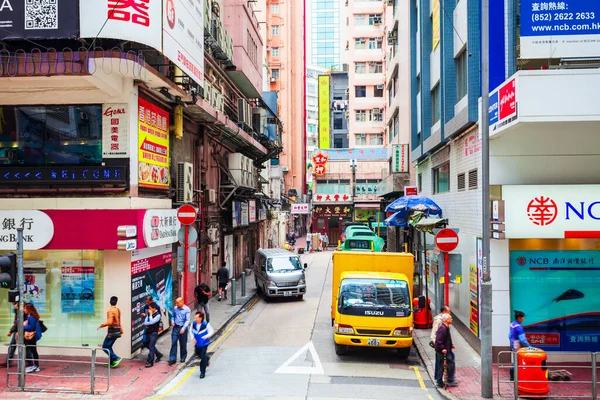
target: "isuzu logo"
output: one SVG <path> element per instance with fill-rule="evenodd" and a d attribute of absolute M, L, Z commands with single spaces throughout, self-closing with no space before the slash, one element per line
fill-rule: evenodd
<path fill-rule="evenodd" d="M 366 310 L 365 313 L 365 315 L 378 316 L 383 316 L 384 314 L 384 312 L 382 311 L 372 311 Z"/>

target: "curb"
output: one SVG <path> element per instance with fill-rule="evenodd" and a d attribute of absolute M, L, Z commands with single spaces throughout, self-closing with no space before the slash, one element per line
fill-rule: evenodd
<path fill-rule="evenodd" d="M 231 322 L 241 315 L 245 311 L 248 306 L 258 295 L 258 291 L 255 290 L 255 293 L 246 300 L 241 306 L 239 310 L 235 313 L 227 320 L 217 329 L 216 328 L 215 333 L 211 339 L 215 339 L 221 336 Z M 160 385 L 155 388 L 152 393 L 148 398 L 154 398 L 159 391 L 178 374 L 182 370 L 189 367 L 192 362 L 196 360 L 196 356 L 192 355 L 185 363 L 178 363 L 177 366 Z"/>
<path fill-rule="evenodd" d="M 413 340 L 420 358 L 425 365 L 428 374 L 431 380 L 434 384 L 435 388 L 442 397 L 449 400 L 461 400 L 452 394 L 448 391 L 444 389 L 440 388 L 435 384 L 434 373 L 434 366 L 431 361 L 427 356 L 425 351 L 424 346 L 419 338 L 413 336 Z"/>

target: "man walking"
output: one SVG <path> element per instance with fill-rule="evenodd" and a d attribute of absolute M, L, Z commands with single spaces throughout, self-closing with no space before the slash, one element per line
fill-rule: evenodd
<path fill-rule="evenodd" d="M 450 332 L 450 326 L 452 323 L 452 317 L 449 313 L 442 316 L 442 324 L 437 331 L 435 344 L 436 356 L 436 368 L 434 378 L 438 387 L 444 387 L 444 361 L 446 362 L 447 376 L 446 386 L 457 386 L 457 383 L 455 379 L 455 362 L 453 350 L 454 348 Z"/>
<path fill-rule="evenodd" d="M 197 306 L 196 311 L 204 310 L 205 318 L 208 323 L 210 321 L 209 308 L 209 299 L 211 294 L 211 290 L 209 286 L 205 283 L 201 283 L 201 284 L 197 286 L 194 290 Z"/>
<path fill-rule="evenodd" d="M 207 352 L 210 338 L 215 332 L 211 325 L 204 318 L 204 313 L 201 311 L 196 312 L 195 320 L 192 324 L 191 333 L 194 341 L 195 353 L 200 360 L 200 379 L 204 379 L 206 370 L 209 363 L 209 359 Z"/>
<path fill-rule="evenodd" d="M 436 315 L 433 320 L 432 330 L 431 331 L 430 337 L 430 341 L 429 343 L 430 347 L 435 348 L 435 345 L 436 335 L 439 328 L 442 323 L 442 316 L 445 314 L 450 314 L 450 307 L 448 306 L 442 306 L 440 310 L 440 314 Z"/>
<path fill-rule="evenodd" d="M 180 360 L 182 363 L 186 361 L 187 355 L 187 342 L 188 330 L 191 318 L 191 312 L 188 306 L 184 304 L 183 298 L 179 297 L 176 300 L 176 305 L 173 310 L 172 332 L 171 336 L 172 340 L 168 364 L 172 365 L 176 363 L 177 355 L 177 344 L 179 341 L 180 351 Z"/>
<path fill-rule="evenodd" d="M 16 349 L 16 344 L 17 336 L 16 334 L 18 330 L 18 307 L 19 303 L 14 301 L 13 306 L 14 317 L 13 324 L 6 336 L 11 336 L 11 339 L 6 360 L 6 364 L 7 368 L 10 367 L 11 360 L 13 360 Z"/>
<path fill-rule="evenodd" d="M 218 291 L 219 294 L 218 301 L 221 301 L 223 292 L 224 292 L 224 298 L 227 299 L 227 288 L 229 280 L 229 271 L 225 261 L 223 261 L 221 268 L 217 271 Z"/>
<path fill-rule="evenodd" d="M 149 305 L 154 301 L 152 296 L 151 295 L 147 295 L 145 299 L 145 304 L 143 308 L 143 313 L 142 311 L 141 315 L 144 319 L 149 313 Z M 143 347 L 149 348 L 148 344 L 148 340 L 147 329 L 145 326 L 143 333 L 142 340 Z M 160 313 L 160 307 L 156 304 L 156 308 L 159 313 Z"/>
<path fill-rule="evenodd" d="M 326 251 L 328 248 L 329 240 L 328 235 L 325 231 L 323 238 L 323 251 Z"/>
<path fill-rule="evenodd" d="M 123 333 L 123 329 L 121 325 L 121 312 L 117 307 L 118 299 L 115 295 L 110 298 L 110 307 L 107 312 L 107 318 L 105 322 L 99 325 L 97 329 L 107 327 L 107 333 L 103 343 L 102 348 L 109 356 L 109 361 L 111 368 L 117 367 L 122 360 L 122 359 L 115 354 L 113 347 L 117 339 L 120 338 Z"/>
<path fill-rule="evenodd" d="M 155 302 L 151 302 L 148 306 L 149 306 L 144 322 L 147 339 L 147 346 L 149 350 L 148 358 L 145 367 L 148 368 L 153 367 L 154 361 L 158 362 L 162 359 L 163 355 L 156 347 L 158 336 L 159 327 L 161 319 L 161 315 L 157 305 Z"/>
<path fill-rule="evenodd" d="M 509 333 L 509 339 L 510 343 L 511 351 L 516 352 L 521 348 L 526 347 L 532 347 L 527 340 L 524 329 L 522 326 L 522 324 L 525 318 L 525 313 L 521 311 L 515 310 L 515 320 L 511 323 Z M 510 370 L 510 380 L 513 381 L 514 379 L 514 365 Z M 516 360 L 516 354 L 515 357 Z"/>

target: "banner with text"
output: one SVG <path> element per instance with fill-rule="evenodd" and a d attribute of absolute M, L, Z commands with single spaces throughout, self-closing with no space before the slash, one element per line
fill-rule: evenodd
<path fill-rule="evenodd" d="M 141 187 L 164 189 L 169 189 L 170 174 L 169 169 L 169 113 L 155 105 L 143 99 L 139 98 L 138 103 L 138 182 Z"/>

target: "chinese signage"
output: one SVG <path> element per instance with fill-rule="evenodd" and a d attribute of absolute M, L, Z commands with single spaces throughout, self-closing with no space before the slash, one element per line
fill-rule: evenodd
<path fill-rule="evenodd" d="M 464 156 L 467 157 L 478 153 L 481 149 L 481 142 L 479 132 L 474 132 L 464 137 L 463 141 L 464 143 Z"/>
<path fill-rule="evenodd" d="M 594 250 L 524 250 L 510 252 L 510 308 L 523 311 L 527 317 L 523 325 L 531 345 L 547 350 L 567 351 L 596 352 L 600 350 L 600 334 L 595 323 L 600 309 L 600 293 L 597 289 L 600 282 L 600 251 Z"/>
<path fill-rule="evenodd" d="M 328 161 L 328 156 L 323 154 L 320 150 L 312 157 L 314 168 L 315 175 L 321 176 L 325 174 L 326 172 L 326 165 Z"/>
<path fill-rule="evenodd" d="M 52 239 L 54 235 L 54 225 L 51 219 L 46 213 L 35 210 L 0 210 L 0 250 L 16 250 L 17 232 L 17 228 L 24 228 L 23 235 L 24 250 L 35 250 L 44 248 Z"/>
<path fill-rule="evenodd" d="M 259 209 L 259 215 L 258 217 L 259 221 L 263 221 L 267 219 L 267 211 L 265 207 L 263 206 L 262 205 Z"/>
<path fill-rule="evenodd" d="M 408 144 L 396 144 L 391 148 L 393 149 L 392 158 L 392 172 L 396 173 L 401 172 L 408 172 L 409 168 L 409 153 Z"/>
<path fill-rule="evenodd" d="M 348 218 L 352 218 L 352 207 L 349 205 L 342 205 L 319 205 L 314 207 L 313 217 L 316 218 L 337 217 Z"/>
<path fill-rule="evenodd" d="M 414 196 L 418 195 L 418 186 L 405 186 L 404 189 L 404 195 L 406 196 L 410 196 L 414 195 Z"/>
<path fill-rule="evenodd" d="M 138 181 L 140 186 L 152 188 L 169 189 L 170 174 L 169 169 L 169 113 L 166 111 L 143 99 L 138 98 Z"/>
<path fill-rule="evenodd" d="M 129 158 L 129 112 L 127 104 L 104 104 L 102 111 L 102 134 L 103 140 L 102 145 L 103 149 L 103 158 Z"/>
<path fill-rule="evenodd" d="M 62 262 L 61 274 L 62 278 L 61 297 L 61 312 L 64 314 L 94 314 L 95 288 L 95 269 L 94 260 L 66 260 Z"/>
<path fill-rule="evenodd" d="M 80 0 L 79 11 L 81 32 L 79 37 L 86 38 L 96 38 L 94 37 L 120 39 L 144 44 L 160 51 L 162 50 L 162 5 L 160 0 Z"/>
<path fill-rule="evenodd" d="M 324 149 L 328 149 L 330 146 L 330 77 L 327 75 L 321 75 L 318 77 L 319 99 L 319 104 L 318 108 L 319 112 L 319 148 Z"/>
<path fill-rule="evenodd" d="M 309 209 L 309 204 L 305 203 L 296 203 L 291 205 L 291 214 L 309 214 L 310 208 Z"/>
<path fill-rule="evenodd" d="M 470 296 L 470 330 L 477 336 L 479 336 L 479 282 L 478 271 L 477 266 L 473 265 L 469 265 L 469 274 Z"/>
<path fill-rule="evenodd" d="M 338 193 L 336 194 L 316 194 L 314 197 L 314 201 L 317 202 L 331 202 L 346 201 L 350 201 L 350 195 L 348 194 L 342 193 Z"/>
<path fill-rule="evenodd" d="M 524 185 L 506 185 L 501 188 L 505 207 L 505 230 L 506 238 L 566 238 L 591 237 L 600 230 L 600 185 L 548 185 L 544 186 Z"/>
<path fill-rule="evenodd" d="M 521 59 L 577 58 L 599 56 L 598 47 L 600 43 L 600 3 L 596 0 L 577 0 L 555 1 L 521 0 L 520 5 L 520 39 Z"/>
<path fill-rule="evenodd" d="M 232 204 L 232 226 L 233 228 L 245 226 L 248 226 L 249 222 L 249 206 L 247 202 L 241 202 L 233 201 Z"/>
<path fill-rule="evenodd" d="M 104 184 L 127 185 L 127 169 L 123 166 L 118 167 L 100 166 L 66 166 L 64 167 L 0 167 L 0 183 L 19 185 L 41 185 L 45 184 L 60 185 L 70 185 L 79 183 L 103 185 Z"/>
<path fill-rule="evenodd" d="M 248 203 L 246 202 L 241 202 L 241 226 L 248 226 L 249 222 L 249 218 L 248 211 L 249 213 L 248 207 Z"/>
<path fill-rule="evenodd" d="M 171 244 L 177 242 L 178 238 L 177 234 L 181 224 L 177 218 L 177 210 L 173 209 L 159 209 L 155 210 L 147 210 L 144 215 L 143 224 L 143 235 L 144 241 L 147 247 L 154 247 Z"/>
<path fill-rule="evenodd" d="M 387 147 L 383 147 L 381 148 L 338 149 L 327 149 L 329 150 L 320 149 L 319 151 L 322 155 L 327 156 L 329 161 L 348 161 L 353 159 L 359 161 L 387 161 L 389 157 Z"/>
<path fill-rule="evenodd" d="M 168 328 L 173 307 L 172 300 L 172 290 L 173 286 L 172 275 L 172 252 L 170 244 L 158 247 L 132 251 L 131 262 L 131 347 L 132 352 L 142 347 L 143 325 L 144 317 L 140 314 L 144 313 L 145 297 L 150 295 L 160 308 L 162 330 Z"/>
<path fill-rule="evenodd" d="M 503 129 L 516 123 L 518 119 L 517 100 L 517 77 L 513 76 L 496 89 L 490 93 L 489 104 L 490 135 L 500 132 Z"/>
<path fill-rule="evenodd" d="M 163 14 L 163 53 L 176 65 L 180 68 L 192 79 L 198 84 L 204 86 L 204 6 L 203 2 L 208 0 L 184 0 L 163 0 L 164 13 Z"/>
<path fill-rule="evenodd" d="M 58 39 L 77 38 L 79 31 L 79 20 L 77 12 L 78 6 L 78 0 L 29 1 L 19 0 L 1 0 L 0 5 L 0 35 L 0 40 L 13 39 Z"/>
<path fill-rule="evenodd" d="M 256 221 L 256 201 L 254 200 L 249 200 L 248 203 L 248 222 L 251 223 L 255 223 Z"/>

